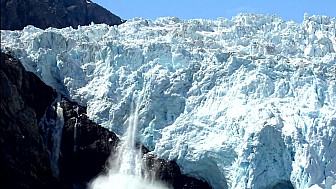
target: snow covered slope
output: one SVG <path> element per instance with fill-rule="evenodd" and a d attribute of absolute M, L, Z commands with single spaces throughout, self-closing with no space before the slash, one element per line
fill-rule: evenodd
<path fill-rule="evenodd" d="M 171 160 L 176 160 L 184 173 L 206 180 L 215 188 L 258 188 L 290 185 L 290 181 L 295 188 L 306 188 L 316 184 L 322 184 L 328 176 L 336 185 L 336 39 L 335 20 L 324 16 L 305 16 L 303 23 L 286 22 L 276 16 L 265 16 L 249 14 L 241 14 L 231 20 L 220 18 L 216 20 L 180 20 L 176 18 L 160 18 L 155 21 L 135 18 L 119 26 L 93 25 L 82 27 L 76 30 L 71 28 L 42 30 L 27 26 L 23 31 L 1 31 L 1 51 L 9 51 L 23 62 L 27 69 L 37 74 L 45 82 L 84 105 L 87 105 L 90 118 L 119 134 L 125 131 L 133 94 L 144 90 L 143 100 L 139 111 L 139 140 L 162 157 Z"/>

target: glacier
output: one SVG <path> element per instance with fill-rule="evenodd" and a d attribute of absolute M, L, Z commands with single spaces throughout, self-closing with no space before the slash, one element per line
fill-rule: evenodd
<path fill-rule="evenodd" d="M 164 159 L 176 161 L 184 174 L 205 180 L 214 188 L 266 188 L 291 185 L 299 189 L 314 187 L 336 187 L 336 33 L 335 18 L 305 14 L 302 23 L 288 22 L 274 15 L 239 14 L 231 19 L 221 18 L 214 20 L 199 19 L 183 20 L 173 17 L 160 18 L 153 20 L 134 18 L 119 26 L 110 26 L 103 24 L 60 29 L 50 28 L 43 30 L 28 25 L 21 31 L 1 31 L 1 50 L 10 53 L 21 61 L 27 70 L 35 73 L 46 83 L 79 103 L 88 107 L 88 116 L 96 122 L 122 136 L 126 130 L 133 93 L 143 91 L 142 101 L 140 102 L 137 140 Z"/>

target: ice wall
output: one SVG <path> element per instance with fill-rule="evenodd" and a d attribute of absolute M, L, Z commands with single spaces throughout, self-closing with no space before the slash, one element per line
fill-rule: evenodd
<path fill-rule="evenodd" d="M 37 74 L 42 80 L 80 103 L 88 106 L 88 113 L 90 118 L 121 135 L 125 132 L 133 91 L 146 90 L 139 111 L 139 140 L 164 158 L 177 161 L 184 173 L 206 180 L 215 188 L 260 188 L 292 183 L 295 188 L 304 188 L 323 183 L 327 177 L 336 179 L 336 41 L 335 19 L 324 16 L 305 16 L 303 23 L 286 22 L 277 16 L 267 16 L 248 14 L 241 14 L 230 20 L 221 17 L 216 20 L 180 20 L 176 18 L 160 18 L 155 21 L 135 18 L 119 26 L 95 25 L 85 26 L 78 29 L 67 28 L 59 30 L 53 28 L 42 30 L 29 26 L 22 31 L 1 31 L 1 51 L 10 51 L 15 57 L 20 59 L 27 69 Z"/>

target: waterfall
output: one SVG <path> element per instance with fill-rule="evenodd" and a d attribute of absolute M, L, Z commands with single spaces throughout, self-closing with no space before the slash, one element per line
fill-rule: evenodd
<path fill-rule="evenodd" d="M 60 154 L 61 142 L 62 135 L 62 131 L 64 123 L 63 110 L 61 106 L 60 107 L 60 102 L 57 102 L 56 109 L 56 119 L 55 126 L 52 133 L 52 139 L 53 145 L 52 143 L 51 162 L 52 168 L 54 176 L 58 177 L 59 175 L 59 167 L 58 162 Z"/>
<path fill-rule="evenodd" d="M 77 142 L 77 131 L 78 121 L 79 115 L 78 111 L 79 107 L 77 106 L 75 110 L 77 114 L 75 118 L 74 133 L 74 137 L 73 135 L 74 140 L 74 144 L 73 151 L 75 155 L 77 152 L 78 145 Z"/>
<path fill-rule="evenodd" d="M 140 150 L 136 149 L 135 145 L 136 141 L 138 123 L 139 115 L 139 110 L 142 97 L 142 93 L 138 96 L 133 96 L 131 104 L 130 112 L 130 116 L 128 120 L 128 126 L 126 131 L 124 135 L 121 140 L 121 144 L 118 149 L 117 156 L 111 166 L 115 166 L 118 173 L 132 175 L 141 176 L 142 158 L 141 160 L 142 155 Z"/>
<path fill-rule="evenodd" d="M 144 91 L 144 90 L 139 93 L 133 93 L 132 100 L 130 106 L 130 115 L 128 119 L 128 126 L 126 131 L 121 138 L 121 142 L 116 154 L 109 163 L 110 165 L 110 169 L 107 175 L 101 175 L 92 181 L 89 188 L 96 189 L 118 188 L 119 189 L 163 189 L 167 188 L 164 184 L 147 179 L 143 173 L 142 154 L 141 149 L 136 149 L 137 136 L 139 117 L 139 113 Z"/>
<path fill-rule="evenodd" d="M 64 123 L 63 110 L 60 104 L 60 95 L 47 109 L 39 124 L 43 131 L 44 135 L 43 140 L 44 138 L 44 146 L 45 146 L 50 158 L 51 168 L 54 177 L 58 178 L 59 176 L 59 166 L 58 162 L 60 157 L 62 132 L 63 127 Z"/>

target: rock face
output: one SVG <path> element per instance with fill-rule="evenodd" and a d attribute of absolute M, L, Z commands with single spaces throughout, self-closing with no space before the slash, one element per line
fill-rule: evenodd
<path fill-rule="evenodd" d="M 52 88 L 46 85 L 36 76 L 32 73 L 26 72 L 21 63 L 9 55 L 1 53 L 1 67 L 0 71 L 1 83 L 1 88 L 0 111 L 1 115 L 0 130 L 0 160 L 1 164 L 0 169 L 0 188 L 39 188 L 49 186 L 57 186 L 56 181 L 52 177 L 48 154 L 42 144 L 41 135 L 38 124 L 46 109 L 54 100 L 56 93 Z"/>
<path fill-rule="evenodd" d="M 147 168 L 147 172 L 155 179 L 163 181 L 171 185 L 173 188 L 178 189 L 210 189 L 211 187 L 206 182 L 181 174 L 181 172 L 179 166 L 173 161 L 167 161 L 159 158 L 155 155 L 152 153 L 146 153 L 144 156 L 144 162 Z"/>
<path fill-rule="evenodd" d="M 60 179 L 64 187 L 70 188 L 75 187 L 86 188 L 86 183 L 96 176 L 104 169 L 106 161 L 112 151 L 112 154 L 115 150 L 119 140 L 117 136 L 113 133 L 93 122 L 86 116 L 86 108 L 78 105 L 77 103 L 66 100 L 61 101 L 61 107 L 63 108 L 64 122 L 61 147 L 60 170 Z"/>
<path fill-rule="evenodd" d="M 88 0 L 43 0 L 39 1 L 33 0 L 1 0 L 1 30 L 22 30 L 25 26 L 30 25 L 43 29 L 50 27 L 59 28 L 63 28 L 69 26 L 76 28 L 80 25 L 87 25 L 92 22 L 97 23 L 105 23 L 109 25 L 118 25 L 122 23 L 121 19 L 104 8 Z"/>

